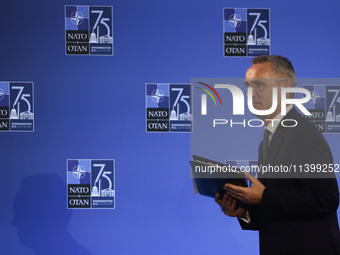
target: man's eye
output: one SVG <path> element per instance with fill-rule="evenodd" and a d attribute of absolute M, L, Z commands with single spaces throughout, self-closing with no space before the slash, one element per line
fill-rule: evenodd
<path fill-rule="evenodd" d="M 261 88 L 263 84 L 260 82 L 254 82 L 254 87 L 257 88 Z"/>

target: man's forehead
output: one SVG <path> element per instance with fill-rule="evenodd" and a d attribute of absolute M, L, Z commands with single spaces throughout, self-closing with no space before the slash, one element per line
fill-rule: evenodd
<path fill-rule="evenodd" d="M 244 83 L 246 84 L 261 83 L 265 84 L 270 83 L 281 82 L 286 80 L 288 79 L 280 78 L 245 78 L 245 79 Z"/>
<path fill-rule="evenodd" d="M 271 78 L 278 75 L 273 69 L 272 67 L 272 63 L 268 62 L 261 62 L 263 63 L 258 63 L 254 64 L 247 70 L 246 74 L 246 78 Z"/>

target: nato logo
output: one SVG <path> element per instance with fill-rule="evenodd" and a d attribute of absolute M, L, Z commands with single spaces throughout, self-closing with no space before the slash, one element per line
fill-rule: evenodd
<path fill-rule="evenodd" d="M 65 19 L 66 41 L 66 55 L 113 55 L 113 27 L 112 6 L 65 6 Z"/>
<path fill-rule="evenodd" d="M 305 107 L 310 111 L 311 115 L 305 117 L 315 124 L 318 129 L 323 133 L 340 133 L 340 85 L 303 85 L 303 88 L 309 90 L 311 94 L 311 98 L 309 102 L 305 103 Z"/>
<path fill-rule="evenodd" d="M 256 160 L 226 160 L 225 163 L 227 165 L 234 166 L 239 169 L 243 172 L 245 171 L 249 173 L 256 178 L 258 178 L 258 161 Z M 246 180 L 248 187 L 252 186 L 252 182 L 247 179 Z"/>
<path fill-rule="evenodd" d="M 192 91 L 191 84 L 175 84 L 159 83 L 151 84 L 146 84 L 146 132 L 192 132 L 192 111 L 191 106 L 192 104 L 191 99 Z"/>
<path fill-rule="evenodd" d="M 19 131 L 23 132 L 28 131 L 34 131 L 34 117 L 33 82 L 0 82 L 0 131 Z"/>
<path fill-rule="evenodd" d="M 270 33 L 269 9 L 258 9 L 236 8 L 223 8 L 224 48 L 224 57 L 235 57 L 240 56 L 247 57 L 247 56 L 251 57 L 270 54 Z"/>
<path fill-rule="evenodd" d="M 67 160 L 67 178 L 68 200 L 68 208 L 108 208 L 115 209 L 115 199 L 114 178 L 115 174 L 114 169 L 114 160 L 92 160 L 87 159 L 83 160 Z"/>

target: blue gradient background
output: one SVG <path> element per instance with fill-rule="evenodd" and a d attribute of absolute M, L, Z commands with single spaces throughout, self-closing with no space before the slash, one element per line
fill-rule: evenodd
<path fill-rule="evenodd" d="M 340 1 L 330 0 L 306 2 L 289 0 L 283 2 L 242 0 L 236 1 L 206 0 L 186 1 L 172 0 L 78 1 L 51 0 L 7 1 L 0 2 L 0 81 L 33 81 L 35 92 L 35 131 L 31 133 L 1 133 L 0 160 L 1 213 L 0 222 L 0 254 L 34 254 L 33 250 L 20 244 L 16 230 L 11 224 L 13 216 L 12 206 L 22 178 L 38 173 L 54 173 L 66 180 L 66 159 L 115 159 L 116 210 L 74 210 L 68 229 L 73 238 L 95 255 L 122 254 L 256 254 L 258 250 L 258 232 L 242 231 L 236 219 L 225 217 L 212 199 L 193 195 L 192 184 L 189 172 L 190 146 L 189 134 L 145 133 L 145 83 L 189 83 L 191 77 L 243 77 L 250 64 L 250 58 L 223 58 L 223 7 L 248 8 L 270 8 L 271 26 L 271 54 L 279 54 L 288 57 L 292 62 L 296 70 L 297 77 L 338 77 L 340 68 L 339 34 L 338 30 Z M 98 5 L 113 6 L 114 40 L 114 56 L 65 56 L 65 28 L 64 5 Z M 240 147 L 232 151 L 228 159 L 256 159 L 258 145 L 261 139 L 260 131 L 245 142 L 236 136 L 230 136 L 231 143 L 239 141 Z M 339 154 L 340 135 L 325 135 L 335 155 Z"/>

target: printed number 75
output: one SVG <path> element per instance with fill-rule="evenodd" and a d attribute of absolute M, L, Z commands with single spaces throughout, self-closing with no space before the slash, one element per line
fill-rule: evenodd
<path fill-rule="evenodd" d="M 266 27 L 263 25 L 261 24 L 266 23 L 268 22 L 265 20 L 259 20 L 261 13 L 249 13 L 249 15 L 254 16 L 256 16 L 256 18 L 250 31 L 253 31 L 254 30 L 256 25 L 260 26 L 264 31 L 264 38 L 267 38 L 267 32 L 268 34 Z"/>
<path fill-rule="evenodd" d="M 174 88 L 170 89 L 173 91 L 177 91 L 179 92 L 173 105 L 173 107 L 174 109 L 177 104 L 179 100 L 186 104 L 187 108 L 187 113 L 190 113 L 190 106 L 187 100 L 184 99 L 189 98 L 189 96 L 187 95 L 182 95 L 183 91 L 183 88 Z"/>
<path fill-rule="evenodd" d="M 31 106 L 30 102 L 26 99 L 26 97 L 30 97 L 30 94 L 22 94 L 23 92 L 24 87 L 22 86 L 13 86 L 12 89 L 16 89 L 20 91 L 19 92 L 17 96 L 13 105 L 16 105 L 18 103 L 19 99 L 23 100 L 27 103 L 28 107 L 28 112 L 31 112 Z"/>
<path fill-rule="evenodd" d="M 110 36 L 110 29 L 108 25 L 105 21 L 109 21 L 111 19 L 107 18 L 101 18 L 103 14 L 103 10 L 91 10 L 91 13 L 97 13 L 99 14 L 97 19 L 93 28 L 93 30 L 97 28 L 99 22 L 104 25 L 107 29 L 107 36 Z"/>

